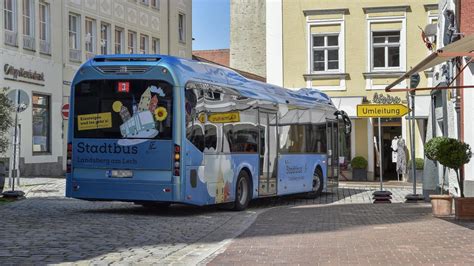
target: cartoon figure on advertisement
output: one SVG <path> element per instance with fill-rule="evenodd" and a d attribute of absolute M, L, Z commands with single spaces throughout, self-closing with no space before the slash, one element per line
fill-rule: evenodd
<path fill-rule="evenodd" d="M 140 97 L 140 102 L 137 104 L 133 96 L 132 106 L 133 114 L 132 116 L 127 108 L 119 101 L 115 101 L 112 106 L 112 108 L 115 112 L 119 113 L 123 121 L 120 127 L 121 134 L 125 139 L 118 140 L 118 144 L 124 146 L 135 145 L 146 141 L 146 139 L 154 138 L 159 134 L 158 125 L 168 117 L 168 113 L 165 107 L 158 107 L 158 96 L 164 97 L 165 95 L 162 89 L 152 85 L 148 87 Z"/>

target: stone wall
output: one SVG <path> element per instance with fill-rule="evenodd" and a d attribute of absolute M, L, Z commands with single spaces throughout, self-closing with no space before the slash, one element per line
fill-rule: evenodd
<path fill-rule="evenodd" d="M 266 77 L 266 25 L 265 0 L 231 0 L 230 15 L 230 67 Z"/>
<path fill-rule="evenodd" d="M 63 161 L 63 156 L 58 156 L 56 162 L 49 162 L 41 163 L 37 162 L 33 163 L 25 163 L 25 157 L 20 157 L 20 177 L 55 177 L 64 176 L 65 172 L 62 167 Z M 10 175 L 8 171 L 9 163 L 9 158 L 0 158 L 0 161 L 4 163 L 6 171 L 6 176 Z"/>

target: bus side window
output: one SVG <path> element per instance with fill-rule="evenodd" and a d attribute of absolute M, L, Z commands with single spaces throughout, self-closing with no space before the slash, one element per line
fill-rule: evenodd
<path fill-rule="evenodd" d="M 230 152 L 239 153 L 258 153 L 258 140 L 259 136 L 258 127 L 254 125 L 250 124 L 238 124 L 234 125 L 227 125 L 223 128 L 228 141 Z"/>
<path fill-rule="evenodd" d="M 187 131 L 186 134 L 187 138 L 196 148 L 202 152 L 203 152 L 205 147 L 204 140 L 204 134 L 202 129 L 200 125 L 195 125 L 191 127 L 189 127 L 188 126 Z"/>
<path fill-rule="evenodd" d="M 205 152 L 216 152 L 217 150 L 217 128 L 215 125 L 207 124 L 205 126 Z"/>

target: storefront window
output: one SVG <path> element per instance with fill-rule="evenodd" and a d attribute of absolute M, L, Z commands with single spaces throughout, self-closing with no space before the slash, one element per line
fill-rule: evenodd
<path fill-rule="evenodd" d="M 36 154 L 48 153 L 51 151 L 50 142 L 51 138 L 50 107 L 50 96 L 38 94 L 33 94 L 32 100 L 33 106 L 32 105 L 33 117 L 33 142 L 33 153 Z"/>

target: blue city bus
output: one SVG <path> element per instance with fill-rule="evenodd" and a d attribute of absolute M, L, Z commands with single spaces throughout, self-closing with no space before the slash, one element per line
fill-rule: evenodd
<path fill-rule="evenodd" d="M 70 98 L 71 115 L 68 134 L 66 196 L 79 199 L 135 202 L 147 206 L 167 206 L 172 203 L 203 205 L 226 203 L 237 210 L 244 210 L 251 199 L 300 193 L 315 196 L 337 184 L 340 140 L 351 130 L 350 121 L 345 113 L 337 109 L 327 95 L 315 89 L 290 90 L 245 78 L 235 71 L 216 65 L 164 55 L 111 55 L 97 56 L 83 64 L 77 72 L 72 83 Z"/>

